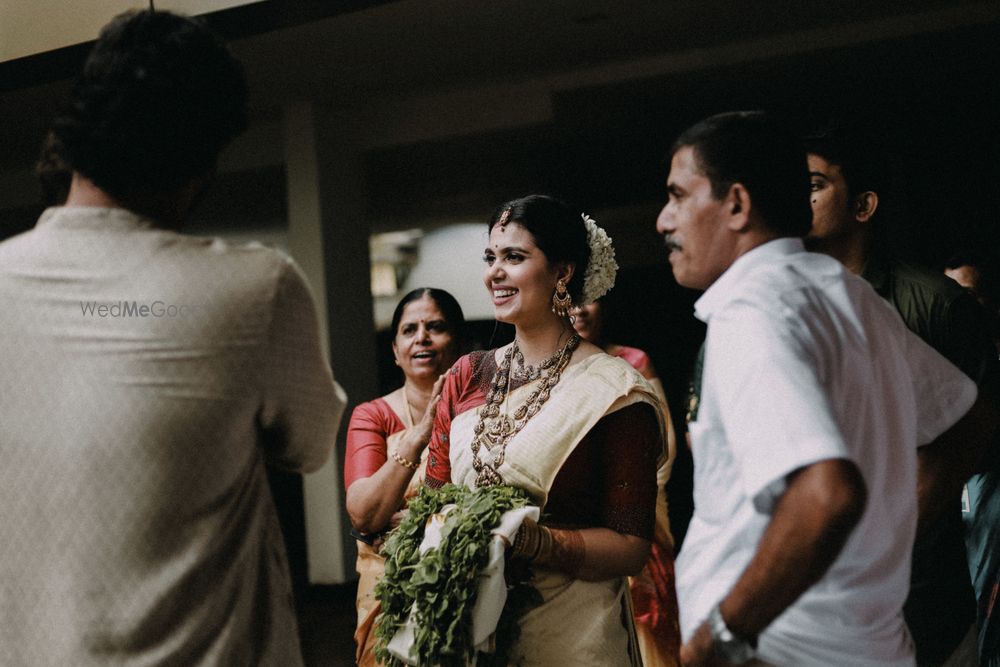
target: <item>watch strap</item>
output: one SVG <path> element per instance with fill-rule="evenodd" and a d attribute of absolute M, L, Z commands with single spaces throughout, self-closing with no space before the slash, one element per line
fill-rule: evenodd
<path fill-rule="evenodd" d="M 732 664 L 743 664 L 754 658 L 756 654 L 756 640 L 740 638 L 729 629 L 721 613 L 720 605 L 716 604 L 710 612 L 707 621 L 712 639 L 715 652 L 721 657 Z"/>

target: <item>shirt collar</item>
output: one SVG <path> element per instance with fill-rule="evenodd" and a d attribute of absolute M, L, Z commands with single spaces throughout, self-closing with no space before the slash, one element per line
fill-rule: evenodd
<path fill-rule="evenodd" d="M 713 314 L 729 301 L 745 278 L 759 266 L 770 264 L 781 258 L 805 251 L 802 239 L 797 237 L 782 237 L 759 245 L 737 258 L 729 267 L 703 294 L 695 303 L 695 314 L 702 322 L 707 322 Z"/>
<path fill-rule="evenodd" d="M 152 221 L 123 208 L 114 208 L 75 206 L 61 206 L 47 208 L 40 217 L 37 224 L 38 228 L 54 229 L 58 228 L 75 229 L 119 230 L 124 231 L 152 228 L 154 225 Z"/>

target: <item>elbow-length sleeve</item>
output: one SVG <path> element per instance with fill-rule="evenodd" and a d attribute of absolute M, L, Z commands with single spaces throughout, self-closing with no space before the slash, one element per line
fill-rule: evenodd
<path fill-rule="evenodd" d="M 552 485 L 545 508 L 546 523 L 558 527 L 576 528 L 589 527 L 605 527 L 619 533 L 650 539 L 654 536 L 657 488 L 657 465 L 663 446 L 660 425 L 655 406 L 639 403 L 618 410 L 600 419 L 564 463 Z"/>
<path fill-rule="evenodd" d="M 652 406 L 639 402 L 603 417 L 592 431 L 590 436 L 599 439 L 600 467 L 603 472 L 601 489 L 600 518 L 601 524 L 617 532 L 652 540 L 654 532 L 657 485 L 657 464 L 663 445 L 658 418 Z"/>
<path fill-rule="evenodd" d="M 358 405 L 354 410 L 348 426 L 344 467 L 345 489 L 349 489 L 353 482 L 371 476 L 380 469 L 387 459 L 387 439 L 389 435 L 401 429 L 403 425 L 396 420 L 390 418 L 380 410 L 377 400 Z"/>

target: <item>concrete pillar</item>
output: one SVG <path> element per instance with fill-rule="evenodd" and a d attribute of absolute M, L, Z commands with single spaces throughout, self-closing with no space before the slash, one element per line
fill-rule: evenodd
<path fill-rule="evenodd" d="M 375 397 L 376 383 L 368 241 L 369 233 L 364 216 L 363 177 L 359 152 L 340 131 L 337 121 L 309 102 L 287 106 L 284 112 L 285 160 L 287 177 L 289 250 L 309 279 L 315 295 L 324 336 L 329 342 L 329 358 L 338 382 L 346 389 L 350 402 L 338 439 L 338 447 L 328 463 L 320 470 L 304 477 L 305 520 L 309 582 L 321 584 L 340 583 L 353 578 L 354 544 L 349 535 L 344 502 L 343 475 L 344 436 L 352 405 Z"/>

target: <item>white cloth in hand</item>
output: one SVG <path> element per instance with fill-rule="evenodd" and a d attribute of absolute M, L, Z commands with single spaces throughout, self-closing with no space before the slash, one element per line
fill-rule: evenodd
<path fill-rule="evenodd" d="M 490 638 L 495 631 L 507 597 L 504 569 L 505 564 L 504 555 L 525 518 L 537 521 L 541 513 L 537 506 L 527 506 L 507 511 L 501 516 L 498 524 L 491 532 L 488 561 L 479 574 L 480 578 L 475 605 L 472 611 L 472 643 L 475 650 L 486 650 L 490 644 Z M 412 654 L 416 631 L 415 612 L 413 608 L 402 626 L 396 632 L 387 647 L 390 654 L 408 665 L 418 665 L 417 655 Z M 423 540 L 419 548 L 420 555 L 440 546 L 446 515 L 456 506 L 446 505 L 441 512 L 428 517 Z"/>

